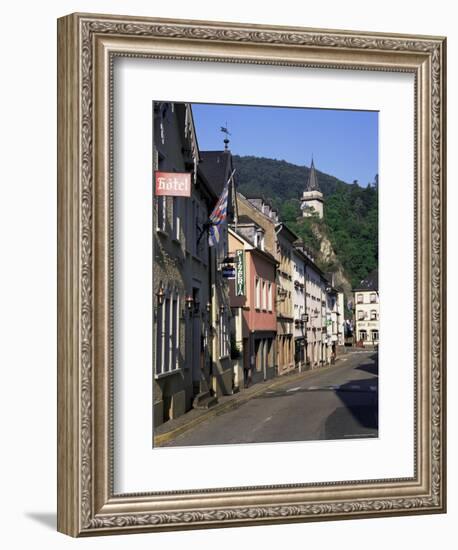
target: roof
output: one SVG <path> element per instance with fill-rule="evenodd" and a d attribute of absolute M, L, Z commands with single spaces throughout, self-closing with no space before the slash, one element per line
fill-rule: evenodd
<path fill-rule="evenodd" d="M 308 179 L 305 190 L 308 192 L 311 191 L 320 191 L 317 174 L 314 166 L 313 157 L 312 160 L 311 165 L 310 167 Z"/>
<path fill-rule="evenodd" d="M 298 240 L 298 236 L 284 223 L 280 222 L 275 225 L 276 232 L 278 235 L 281 231 L 291 242 L 292 243 L 293 243 Z"/>
<path fill-rule="evenodd" d="M 353 290 L 358 291 L 378 291 L 378 268 L 377 268 L 370 272 L 368 276 L 360 282 L 358 287 Z"/>
<path fill-rule="evenodd" d="M 202 173 L 214 192 L 219 198 L 230 174 L 229 171 L 231 167 L 231 152 L 222 150 L 224 151 L 201 151 L 200 154 L 201 160 L 199 164 L 199 169 Z"/>
<path fill-rule="evenodd" d="M 253 224 L 257 226 L 261 229 L 262 229 L 256 221 L 254 220 L 249 216 L 245 214 L 240 214 L 237 219 L 237 223 L 242 224 Z"/>
<path fill-rule="evenodd" d="M 246 252 L 257 254 L 272 263 L 272 264 L 279 265 L 278 260 L 269 252 L 265 250 L 261 250 L 260 248 L 253 245 L 245 236 L 241 235 L 238 231 L 233 228 L 229 227 L 228 229 L 229 233 L 233 235 L 236 238 L 243 243 L 247 244 L 250 248 L 246 249 Z"/>
<path fill-rule="evenodd" d="M 279 265 L 279 261 L 269 252 L 265 250 L 261 250 L 260 248 L 256 247 L 248 251 L 256 254 L 271 262 L 272 264 Z"/>

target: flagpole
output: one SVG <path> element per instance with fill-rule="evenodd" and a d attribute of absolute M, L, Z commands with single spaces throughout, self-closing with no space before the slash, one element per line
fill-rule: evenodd
<path fill-rule="evenodd" d="M 209 231 L 212 226 L 216 226 L 212 219 L 213 212 L 207 221 L 203 225 L 199 236 L 197 241 L 197 245 L 198 245 L 204 233 Z M 227 180 L 222 194 L 219 199 L 216 208 L 216 209 L 224 194 L 224 190 L 226 190 L 226 213 L 227 211 L 227 204 L 229 191 L 229 187 L 231 183 L 231 178 L 232 180 L 235 170 L 233 170 L 231 174 Z"/>
<path fill-rule="evenodd" d="M 236 170 L 234 168 L 234 170 L 231 177 L 232 177 L 232 186 L 233 198 L 234 218 L 234 229 L 237 230 L 238 218 L 238 207 L 237 194 L 234 175 Z"/>

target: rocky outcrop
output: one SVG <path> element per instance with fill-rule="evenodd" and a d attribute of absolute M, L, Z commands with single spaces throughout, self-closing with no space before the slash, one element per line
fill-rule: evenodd
<path fill-rule="evenodd" d="M 319 250 L 315 259 L 320 267 L 327 272 L 332 272 L 334 275 L 334 286 L 342 290 L 348 299 L 351 295 L 352 291 L 351 284 L 337 255 L 334 250 L 325 228 L 320 224 L 313 224 L 312 229 L 315 237 L 320 244 Z"/>

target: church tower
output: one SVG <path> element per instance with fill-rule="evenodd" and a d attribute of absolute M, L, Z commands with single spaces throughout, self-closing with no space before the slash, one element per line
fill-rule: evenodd
<path fill-rule="evenodd" d="M 308 179 L 305 190 L 301 199 L 301 208 L 303 217 L 310 217 L 313 213 L 317 213 L 320 219 L 323 218 L 323 195 L 319 187 L 318 180 L 314 165 L 313 158 L 312 159 Z"/>

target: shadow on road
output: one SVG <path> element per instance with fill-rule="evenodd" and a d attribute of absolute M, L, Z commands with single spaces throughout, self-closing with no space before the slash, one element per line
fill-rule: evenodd
<path fill-rule="evenodd" d="M 339 390 L 336 393 L 343 405 L 337 408 L 326 420 L 324 428 L 324 439 L 341 439 L 355 437 L 361 438 L 366 437 L 378 437 L 378 376 L 373 377 L 357 379 L 340 386 Z M 354 370 L 361 370 L 377 376 L 378 371 L 378 365 L 375 358 L 375 364 L 367 364 L 359 366 Z M 352 390 L 355 387 L 359 387 L 357 391 Z"/>
<path fill-rule="evenodd" d="M 355 367 L 355 370 L 359 370 L 378 376 L 378 355 L 379 354 L 375 353 L 369 357 L 370 363 L 366 363 Z"/>

